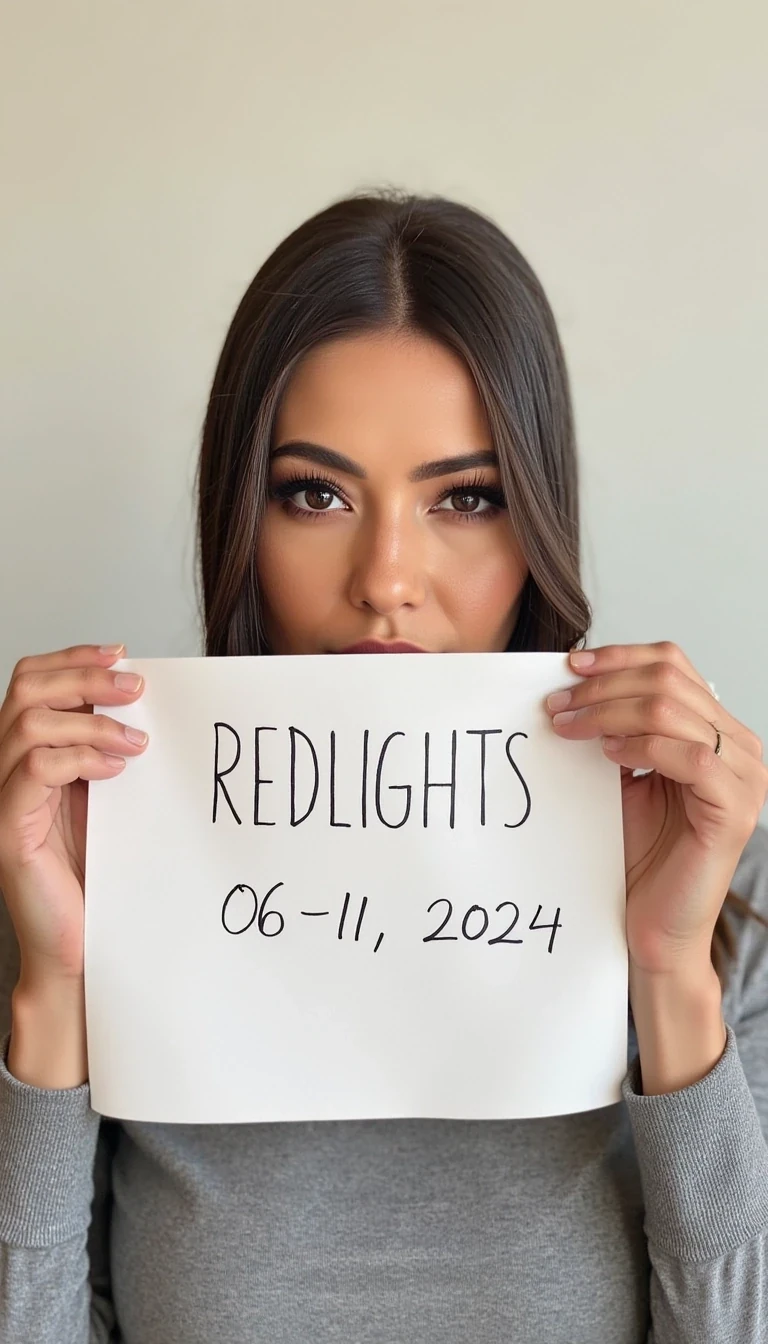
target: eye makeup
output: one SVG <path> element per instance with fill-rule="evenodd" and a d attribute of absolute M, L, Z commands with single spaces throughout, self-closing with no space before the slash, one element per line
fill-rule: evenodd
<path fill-rule="evenodd" d="M 482 472 L 476 472 L 470 477 L 455 481 L 441 491 L 431 511 L 452 514 L 461 521 L 473 522 L 478 521 L 490 521 L 506 508 L 506 501 L 502 490 L 498 487 L 487 484 Z M 475 497 L 486 502 L 489 507 L 481 510 L 465 510 L 461 509 L 445 510 L 439 507 L 443 502 L 455 496 Z"/>
<path fill-rule="evenodd" d="M 477 472 L 470 476 L 465 476 L 452 482 L 440 491 L 430 512 L 451 516 L 461 522 L 489 521 L 507 507 L 502 489 L 487 484 L 482 472 Z M 328 475 L 316 472 L 311 474 L 296 472 L 269 486 L 269 497 L 282 504 L 289 516 L 305 518 L 313 521 L 329 513 L 338 513 L 344 511 L 337 508 L 310 509 L 294 504 L 294 496 L 308 491 L 328 493 L 338 499 L 349 509 L 350 505 L 347 495 L 339 483 Z M 460 497 L 474 497 L 485 502 L 488 507 L 481 509 L 445 509 L 440 506 L 453 496 Z"/>

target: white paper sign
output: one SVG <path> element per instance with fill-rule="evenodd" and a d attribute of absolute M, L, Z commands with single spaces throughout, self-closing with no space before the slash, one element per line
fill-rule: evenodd
<path fill-rule="evenodd" d="M 145 675 L 144 695 L 126 709 L 95 708 L 149 732 L 150 745 L 115 778 L 90 784 L 86 859 L 85 990 L 91 1105 L 102 1114 L 133 1120 L 194 1123 L 423 1117 L 497 1119 L 577 1112 L 617 1102 L 627 1065 L 628 997 L 620 766 L 604 757 L 599 740 L 564 741 L 554 731 L 543 701 L 550 691 L 581 682 L 561 653 L 301 656 L 120 660 L 113 666 Z"/>

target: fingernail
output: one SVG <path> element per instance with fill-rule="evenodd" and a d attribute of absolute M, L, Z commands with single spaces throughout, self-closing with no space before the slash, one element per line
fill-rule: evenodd
<path fill-rule="evenodd" d="M 573 710 L 555 714 L 552 722 L 557 725 L 565 724 L 572 721 L 575 717 L 577 711 Z"/>
<path fill-rule="evenodd" d="M 144 745 L 148 739 L 148 734 L 144 731 L 126 726 L 124 730 L 125 737 L 134 744 L 139 745 Z"/>
<path fill-rule="evenodd" d="M 119 689 L 131 692 L 138 690 L 141 684 L 143 679 L 139 674 L 131 673 L 116 673 L 114 679 L 114 684 Z"/>
<path fill-rule="evenodd" d="M 571 654 L 571 662 L 576 667 L 586 667 L 595 662 L 595 656 L 594 652 L 588 651 L 579 651 Z"/>
<path fill-rule="evenodd" d="M 115 644 L 113 645 L 99 646 L 99 654 L 115 656 L 123 650 L 125 644 Z"/>
<path fill-rule="evenodd" d="M 547 705 L 552 710 L 562 710 L 571 702 L 572 694 L 570 691 L 564 690 L 549 695 L 547 699 Z"/>
<path fill-rule="evenodd" d="M 124 757 L 113 755 L 108 753 L 104 753 L 104 759 L 109 766 L 113 768 L 120 768 L 124 767 L 126 762 Z"/>

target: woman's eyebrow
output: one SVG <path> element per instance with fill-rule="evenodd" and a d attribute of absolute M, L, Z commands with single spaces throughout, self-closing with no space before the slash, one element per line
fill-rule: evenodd
<path fill-rule="evenodd" d="M 290 440 L 276 447 L 271 454 L 271 462 L 283 456 L 298 457 L 361 479 L 367 479 L 366 471 L 351 458 L 327 447 L 304 440 Z M 475 467 L 499 465 L 496 453 L 489 448 L 478 451 L 439 459 L 421 464 L 409 473 L 409 481 L 419 482 Z"/>

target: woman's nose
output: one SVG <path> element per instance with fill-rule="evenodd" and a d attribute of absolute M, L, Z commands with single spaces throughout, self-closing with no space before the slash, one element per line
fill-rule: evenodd
<path fill-rule="evenodd" d="M 366 606 L 383 615 L 391 614 L 403 606 L 416 607 L 423 605 L 426 595 L 426 557 L 417 521 L 407 524 L 402 519 L 390 518 L 377 521 L 366 520 L 355 539 L 350 563 L 349 598 L 354 606 Z"/>

